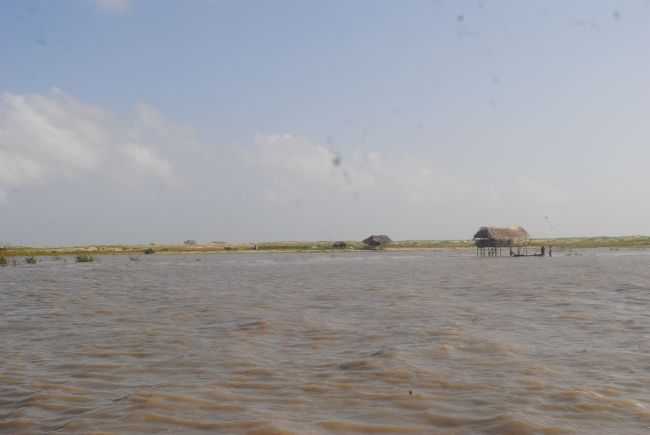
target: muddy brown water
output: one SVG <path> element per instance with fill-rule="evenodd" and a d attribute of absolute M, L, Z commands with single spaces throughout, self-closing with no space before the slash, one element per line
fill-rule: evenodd
<path fill-rule="evenodd" d="M 647 252 L 593 251 L 581 255 L 546 258 L 478 258 L 469 253 L 228 254 L 224 255 L 144 256 L 134 262 L 127 257 L 101 257 L 94 265 L 45 258 L 40 264 L 0 268 L 0 433 L 7 434 L 313 434 L 486 434 L 490 435 L 623 434 L 650 434 L 650 256 Z"/>

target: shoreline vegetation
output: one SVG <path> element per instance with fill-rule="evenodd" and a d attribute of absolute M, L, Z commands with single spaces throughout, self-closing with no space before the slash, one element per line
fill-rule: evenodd
<path fill-rule="evenodd" d="M 0 257 L 38 257 L 42 256 L 123 255 L 152 254 L 230 253 L 243 252 L 351 252 L 375 250 L 358 241 L 345 241 L 341 246 L 341 242 L 328 241 L 303 242 L 226 243 L 220 242 L 189 244 L 112 245 L 53 247 L 40 247 L 12 246 L 0 247 Z M 620 237 L 571 237 L 547 239 L 530 239 L 528 247 L 552 246 L 554 250 L 566 250 L 600 248 L 623 249 L 650 249 L 650 236 L 624 236 Z M 472 240 L 408 240 L 396 241 L 378 250 L 386 251 L 466 250 L 476 249 Z"/>

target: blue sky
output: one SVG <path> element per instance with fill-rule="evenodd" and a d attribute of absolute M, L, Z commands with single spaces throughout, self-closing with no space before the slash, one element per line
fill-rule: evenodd
<path fill-rule="evenodd" d="M 205 240 L 359 239 L 371 232 L 385 232 L 397 239 L 466 238 L 481 224 L 525 225 L 533 235 L 546 236 L 650 233 L 650 207 L 642 200 L 648 190 L 650 87 L 650 2 L 646 0 L 545 2 L 489 1 L 222 1 L 71 0 L 67 1 L 5 1 L 0 8 L 0 195 L 3 220 L 0 242 L 48 244 Z"/>

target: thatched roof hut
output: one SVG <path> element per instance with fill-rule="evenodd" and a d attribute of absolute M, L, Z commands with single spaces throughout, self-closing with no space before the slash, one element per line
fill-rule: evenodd
<path fill-rule="evenodd" d="M 372 247 L 374 248 L 386 245 L 392 243 L 392 240 L 386 235 L 372 235 L 362 241 L 366 246 Z"/>
<path fill-rule="evenodd" d="M 477 231 L 473 238 L 475 245 L 480 248 L 487 247 L 502 247 L 523 246 L 528 243 L 529 235 L 527 231 L 522 226 L 517 226 L 508 228 L 488 227 L 484 226 Z"/>

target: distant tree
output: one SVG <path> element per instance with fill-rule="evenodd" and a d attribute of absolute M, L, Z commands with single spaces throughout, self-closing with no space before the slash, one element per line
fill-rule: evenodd
<path fill-rule="evenodd" d="M 86 254 L 81 254 L 77 256 L 76 257 L 76 262 L 79 263 L 94 262 L 95 260 L 93 256 Z"/>

